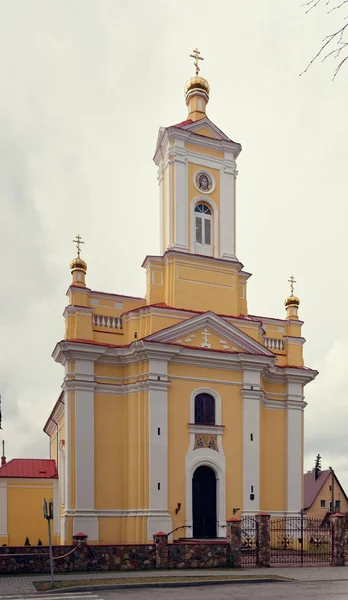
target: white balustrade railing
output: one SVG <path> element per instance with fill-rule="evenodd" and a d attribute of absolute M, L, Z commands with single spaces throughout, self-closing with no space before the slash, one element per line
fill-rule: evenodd
<path fill-rule="evenodd" d="M 271 350 L 276 350 L 280 351 L 284 349 L 284 343 L 282 339 L 270 338 L 265 337 L 264 342 L 265 347 Z"/>
<path fill-rule="evenodd" d="M 95 315 L 94 313 L 93 318 L 93 326 L 98 327 L 105 327 L 115 329 L 122 329 L 122 321 L 121 317 L 114 317 L 99 315 Z"/>

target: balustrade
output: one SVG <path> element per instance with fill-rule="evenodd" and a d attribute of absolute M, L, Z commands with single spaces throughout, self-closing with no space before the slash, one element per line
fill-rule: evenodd
<path fill-rule="evenodd" d="M 267 338 L 267 336 L 264 340 L 264 346 L 270 350 L 280 351 L 284 350 L 284 343 L 282 339 L 272 338 Z"/>
<path fill-rule="evenodd" d="M 104 327 L 114 329 L 122 329 L 122 321 L 121 317 L 114 317 L 99 315 L 94 314 L 93 317 L 93 326 L 98 327 Z"/>

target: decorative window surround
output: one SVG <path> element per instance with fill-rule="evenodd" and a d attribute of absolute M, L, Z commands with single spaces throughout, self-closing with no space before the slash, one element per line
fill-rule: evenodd
<path fill-rule="evenodd" d="M 222 435 L 222 432 L 223 433 L 225 426 L 221 425 L 203 425 L 193 423 L 189 423 L 188 425 L 190 433 L 197 434 L 201 434 Z"/>

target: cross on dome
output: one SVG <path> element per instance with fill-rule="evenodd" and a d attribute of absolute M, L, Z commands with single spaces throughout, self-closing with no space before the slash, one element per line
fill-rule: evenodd
<path fill-rule="evenodd" d="M 288 282 L 290 283 L 291 293 L 292 296 L 294 292 L 294 284 L 297 283 L 297 282 L 294 277 L 293 275 L 289 278 Z"/>
<path fill-rule="evenodd" d="M 204 60 L 204 58 L 200 56 L 200 52 L 197 47 L 193 50 L 193 54 L 190 54 L 190 57 L 195 58 L 194 63 L 196 71 L 196 77 L 199 73 L 200 69 L 198 61 L 200 60 Z"/>
<path fill-rule="evenodd" d="M 76 243 L 77 253 L 78 259 L 80 256 L 81 249 L 80 246 L 82 244 L 84 244 L 83 240 L 82 242 L 82 238 L 79 234 L 75 237 L 77 238 L 73 240 L 73 243 Z"/>

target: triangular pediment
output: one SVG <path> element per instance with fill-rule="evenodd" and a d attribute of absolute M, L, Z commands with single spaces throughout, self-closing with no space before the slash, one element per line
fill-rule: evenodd
<path fill-rule="evenodd" d="M 187 131 L 200 135 L 218 140 L 231 141 L 229 137 L 224 134 L 208 117 L 196 121 L 185 124 L 182 128 Z"/>
<path fill-rule="evenodd" d="M 270 357 L 274 355 L 260 343 L 223 318 L 211 312 L 208 312 L 191 318 L 173 326 L 152 334 L 146 338 L 147 340 L 181 345 L 183 346 L 231 352 L 256 354 Z"/>

